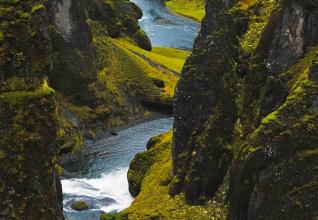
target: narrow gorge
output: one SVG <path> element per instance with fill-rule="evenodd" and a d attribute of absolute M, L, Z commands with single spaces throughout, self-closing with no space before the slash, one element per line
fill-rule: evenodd
<path fill-rule="evenodd" d="M 275 219 L 316 220 L 318 216 L 318 10 L 318 2 L 313 0 L 80 0 L 0 0 L 0 219 L 7 220 L 100 220 L 173 220 L 177 219 L 220 220 L 270 220 Z"/>

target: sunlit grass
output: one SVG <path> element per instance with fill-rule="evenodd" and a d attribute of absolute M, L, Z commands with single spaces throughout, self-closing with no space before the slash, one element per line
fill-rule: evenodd
<path fill-rule="evenodd" d="M 142 182 L 140 194 L 135 199 L 131 206 L 122 213 L 128 214 L 129 219 L 203 219 L 201 220 L 210 219 L 212 215 L 217 217 L 214 219 L 225 219 L 226 214 L 220 209 L 209 202 L 207 204 L 200 206 L 193 206 L 186 204 L 183 193 L 173 197 L 169 195 L 169 181 L 172 176 L 172 162 L 171 153 L 172 131 L 166 133 L 159 136 L 161 140 L 158 142 L 148 151 L 146 156 L 152 157 L 153 163 Z"/>
<path fill-rule="evenodd" d="M 191 18 L 198 21 L 201 21 L 205 15 L 204 1 L 202 0 L 172 0 L 167 2 L 166 4 L 168 8 L 169 8 L 174 12 L 181 15 Z"/>
<path fill-rule="evenodd" d="M 190 54 L 191 53 L 190 51 L 171 48 L 155 48 L 150 52 L 142 49 L 138 47 L 127 41 L 121 40 L 115 40 L 117 43 L 132 51 L 149 59 L 172 70 L 177 72 L 180 73 L 182 69 L 186 59 Z"/>

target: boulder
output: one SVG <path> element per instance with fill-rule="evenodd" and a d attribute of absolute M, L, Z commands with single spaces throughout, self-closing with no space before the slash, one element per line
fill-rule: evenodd
<path fill-rule="evenodd" d="M 71 205 L 71 208 L 77 211 L 81 211 L 90 209 L 89 208 L 89 205 L 83 200 L 78 200 L 74 201 Z"/>

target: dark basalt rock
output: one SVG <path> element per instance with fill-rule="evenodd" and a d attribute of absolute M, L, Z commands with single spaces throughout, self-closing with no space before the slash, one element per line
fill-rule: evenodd
<path fill-rule="evenodd" d="M 114 136 L 117 136 L 119 134 L 117 132 L 113 131 L 111 131 L 110 134 Z"/>
<path fill-rule="evenodd" d="M 288 92 L 281 81 L 275 77 L 271 76 L 272 77 L 268 77 L 265 85 L 263 94 L 261 98 L 260 114 L 260 118 L 262 119 L 269 114 L 277 109 L 285 100 L 288 94 Z"/>
<path fill-rule="evenodd" d="M 311 65 L 310 68 L 309 72 L 308 79 L 312 81 L 318 82 L 318 61 L 316 60 L 314 60 Z"/>
<path fill-rule="evenodd" d="M 248 52 L 236 39 L 245 37 L 244 33 L 249 30 L 249 23 L 254 22 L 254 16 L 262 15 L 266 2 L 247 9 L 240 8 L 232 1 L 206 1 L 207 15 L 203 21 L 202 28 L 195 42 L 193 53 L 186 63 L 176 90 L 174 118 L 173 170 L 174 176 L 170 192 L 174 195 L 180 192 L 185 192 L 186 200 L 191 203 L 200 203 L 212 198 L 222 182 L 230 188 L 225 203 L 229 202 L 228 219 L 238 220 L 253 219 L 313 219 L 317 217 L 318 200 L 317 169 L 318 118 L 317 114 L 318 80 L 317 75 L 318 15 L 318 1 L 300 1 L 296 0 L 276 1 L 264 29 L 260 31 L 261 37 L 255 48 Z M 230 182 L 223 182 L 223 177 L 229 172 Z M 245 24 L 250 12 L 251 16 Z"/>
<path fill-rule="evenodd" d="M 182 184 L 185 191 L 187 200 L 191 202 L 195 202 L 203 199 L 207 196 L 212 196 L 222 182 L 231 158 L 230 152 L 226 148 L 227 143 L 231 140 L 230 135 L 233 129 L 236 116 L 235 108 L 235 60 L 237 60 L 237 52 L 235 48 L 238 44 L 237 38 L 238 30 L 232 20 L 233 15 L 222 13 L 233 5 L 233 1 L 207 1 L 207 16 L 202 25 L 201 31 L 195 42 L 192 56 L 188 59 L 182 72 L 181 78 L 177 86 L 175 97 L 174 124 L 173 166 L 174 174 L 177 176 L 179 188 Z"/>
<path fill-rule="evenodd" d="M 306 48 L 317 45 L 318 41 L 317 29 L 318 21 L 318 13 L 312 8 L 314 3 L 308 3 L 296 1 L 287 2 L 287 1 L 282 4 L 281 9 L 277 12 L 274 13 L 263 36 L 263 41 L 260 45 L 261 50 L 260 53 L 263 53 L 265 60 L 267 69 L 271 72 L 281 72 L 297 62 L 306 52 Z"/>
<path fill-rule="evenodd" d="M 108 40 L 109 35 L 128 37 L 133 40 L 134 36 L 140 29 L 137 19 L 141 16 L 141 11 L 128 1 L 120 0 L 113 5 L 103 1 L 49 0 L 15 1 L 0 1 L 0 47 L 0 165 L 0 219 L 36 219 L 59 220 L 63 219 L 61 203 L 63 198 L 58 166 L 59 153 L 66 153 L 82 147 L 83 143 L 82 131 L 89 121 L 85 125 L 80 117 L 74 117 L 75 113 L 67 110 L 69 104 L 84 105 L 88 108 L 95 108 L 102 103 L 109 108 L 105 99 L 101 101 L 97 96 L 97 90 L 105 92 L 105 86 L 97 82 L 97 75 L 101 67 L 105 67 L 108 54 L 103 51 L 103 62 L 98 55 L 99 51 L 92 41 L 92 30 L 97 30 L 101 32 L 99 37 Z M 106 125 L 105 120 L 111 119 L 112 115 L 107 112 L 103 112 L 92 120 L 91 129 L 99 128 Z M 141 102 L 125 105 L 126 117 L 137 109 L 144 109 Z M 152 47 L 147 42 L 148 37 L 145 35 L 139 38 L 145 41 L 146 48 Z M 122 115 L 122 111 L 116 109 L 115 104 L 109 106 Z M 154 91 L 161 91 L 151 84 L 151 79 L 147 78 Z M 107 48 L 107 41 L 99 44 Z M 129 30 L 123 24 L 130 25 Z M 115 29 L 117 33 L 110 33 Z"/>

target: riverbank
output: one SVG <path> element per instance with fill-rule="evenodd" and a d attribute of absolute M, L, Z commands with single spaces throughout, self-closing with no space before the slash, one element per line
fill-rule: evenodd
<path fill-rule="evenodd" d="M 134 3 L 140 7 L 143 12 L 143 17 L 139 21 L 141 27 L 145 32 L 149 38 L 154 48 L 155 47 L 161 47 L 183 49 L 188 50 L 192 50 L 193 46 L 194 40 L 200 28 L 200 24 L 197 22 L 182 16 L 176 15 L 169 12 L 165 5 L 164 1 L 151 0 L 147 1 L 143 0 L 133 0 Z"/>
<path fill-rule="evenodd" d="M 199 28 L 199 24 L 183 17 L 170 14 L 163 6 L 153 1 L 146 1 L 138 0 L 137 4 L 142 8 L 144 15 L 140 21 L 141 26 L 150 39 L 154 47 L 151 52 L 137 47 L 131 40 L 119 39 L 108 39 L 109 43 L 115 48 L 114 60 L 118 60 L 117 55 L 123 62 L 113 62 L 111 66 L 118 70 L 133 73 L 128 78 L 136 77 L 139 71 L 145 72 L 160 90 L 160 105 L 155 105 L 150 102 L 141 102 L 146 108 L 145 114 L 134 118 L 127 123 L 114 127 L 106 133 L 95 133 L 95 140 L 86 141 L 86 147 L 79 152 L 68 156 L 68 163 L 62 164 L 70 171 L 76 174 L 76 178 L 62 180 L 64 199 L 64 210 L 67 220 L 75 219 L 98 220 L 100 212 L 117 212 L 129 207 L 133 199 L 128 190 L 127 172 L 129 164 L 136 154 L 146 150 L 146 143 L 152 137 L 172 128 L 173 118 L 162 118 L 163 114 L 155 113 L 167 111 L 172 114 L 172 100 L 174 89 L 185 61 L 190 53 L 194 39 Z M 86 201 L 90 205 L 90 210 L 78 212 L 71 209 L 71 204 L 76 199 Z M 105 70 L 106 76 L 109 70 Z M 166 105 L 165 100 L 169 101 Z"/>
<path fill-rule="evenodd" d="M 79 220 L 81 219 L 85 220 L 90 219 L 98 220 L 100 211 L 108 212 L 119 211 L 128 207 L 133 200 L 128 190 L 127 173 L 130 162 L 137 153 L 146 150 L 146 144 L 150 137 L 154 136 L 171 129 L 173 120 L 172 118 L 162 118 L 142 123 L 121 131 L 115 136 L 91 142 L 87 148 L 88 150 L 77 159 L 74 164 L 77 166 L 77 178 L 62 180 L 64 199 L 64 209 L 67 220 L 75 219 Z M 91 210 L 79 212 L 75 211 L 70 208 L 71 201 L 75 200 L 83 200 L 90 204 Z"/>
<path fill-rule="evenodd" d="M 194 20 L 198 22 L 201 22 L 205 15 L 205 5 L 203 0 L 170 0 L 166 2 L 166 6 L 173 12 L 180 15 L 187 17 Z"/>

